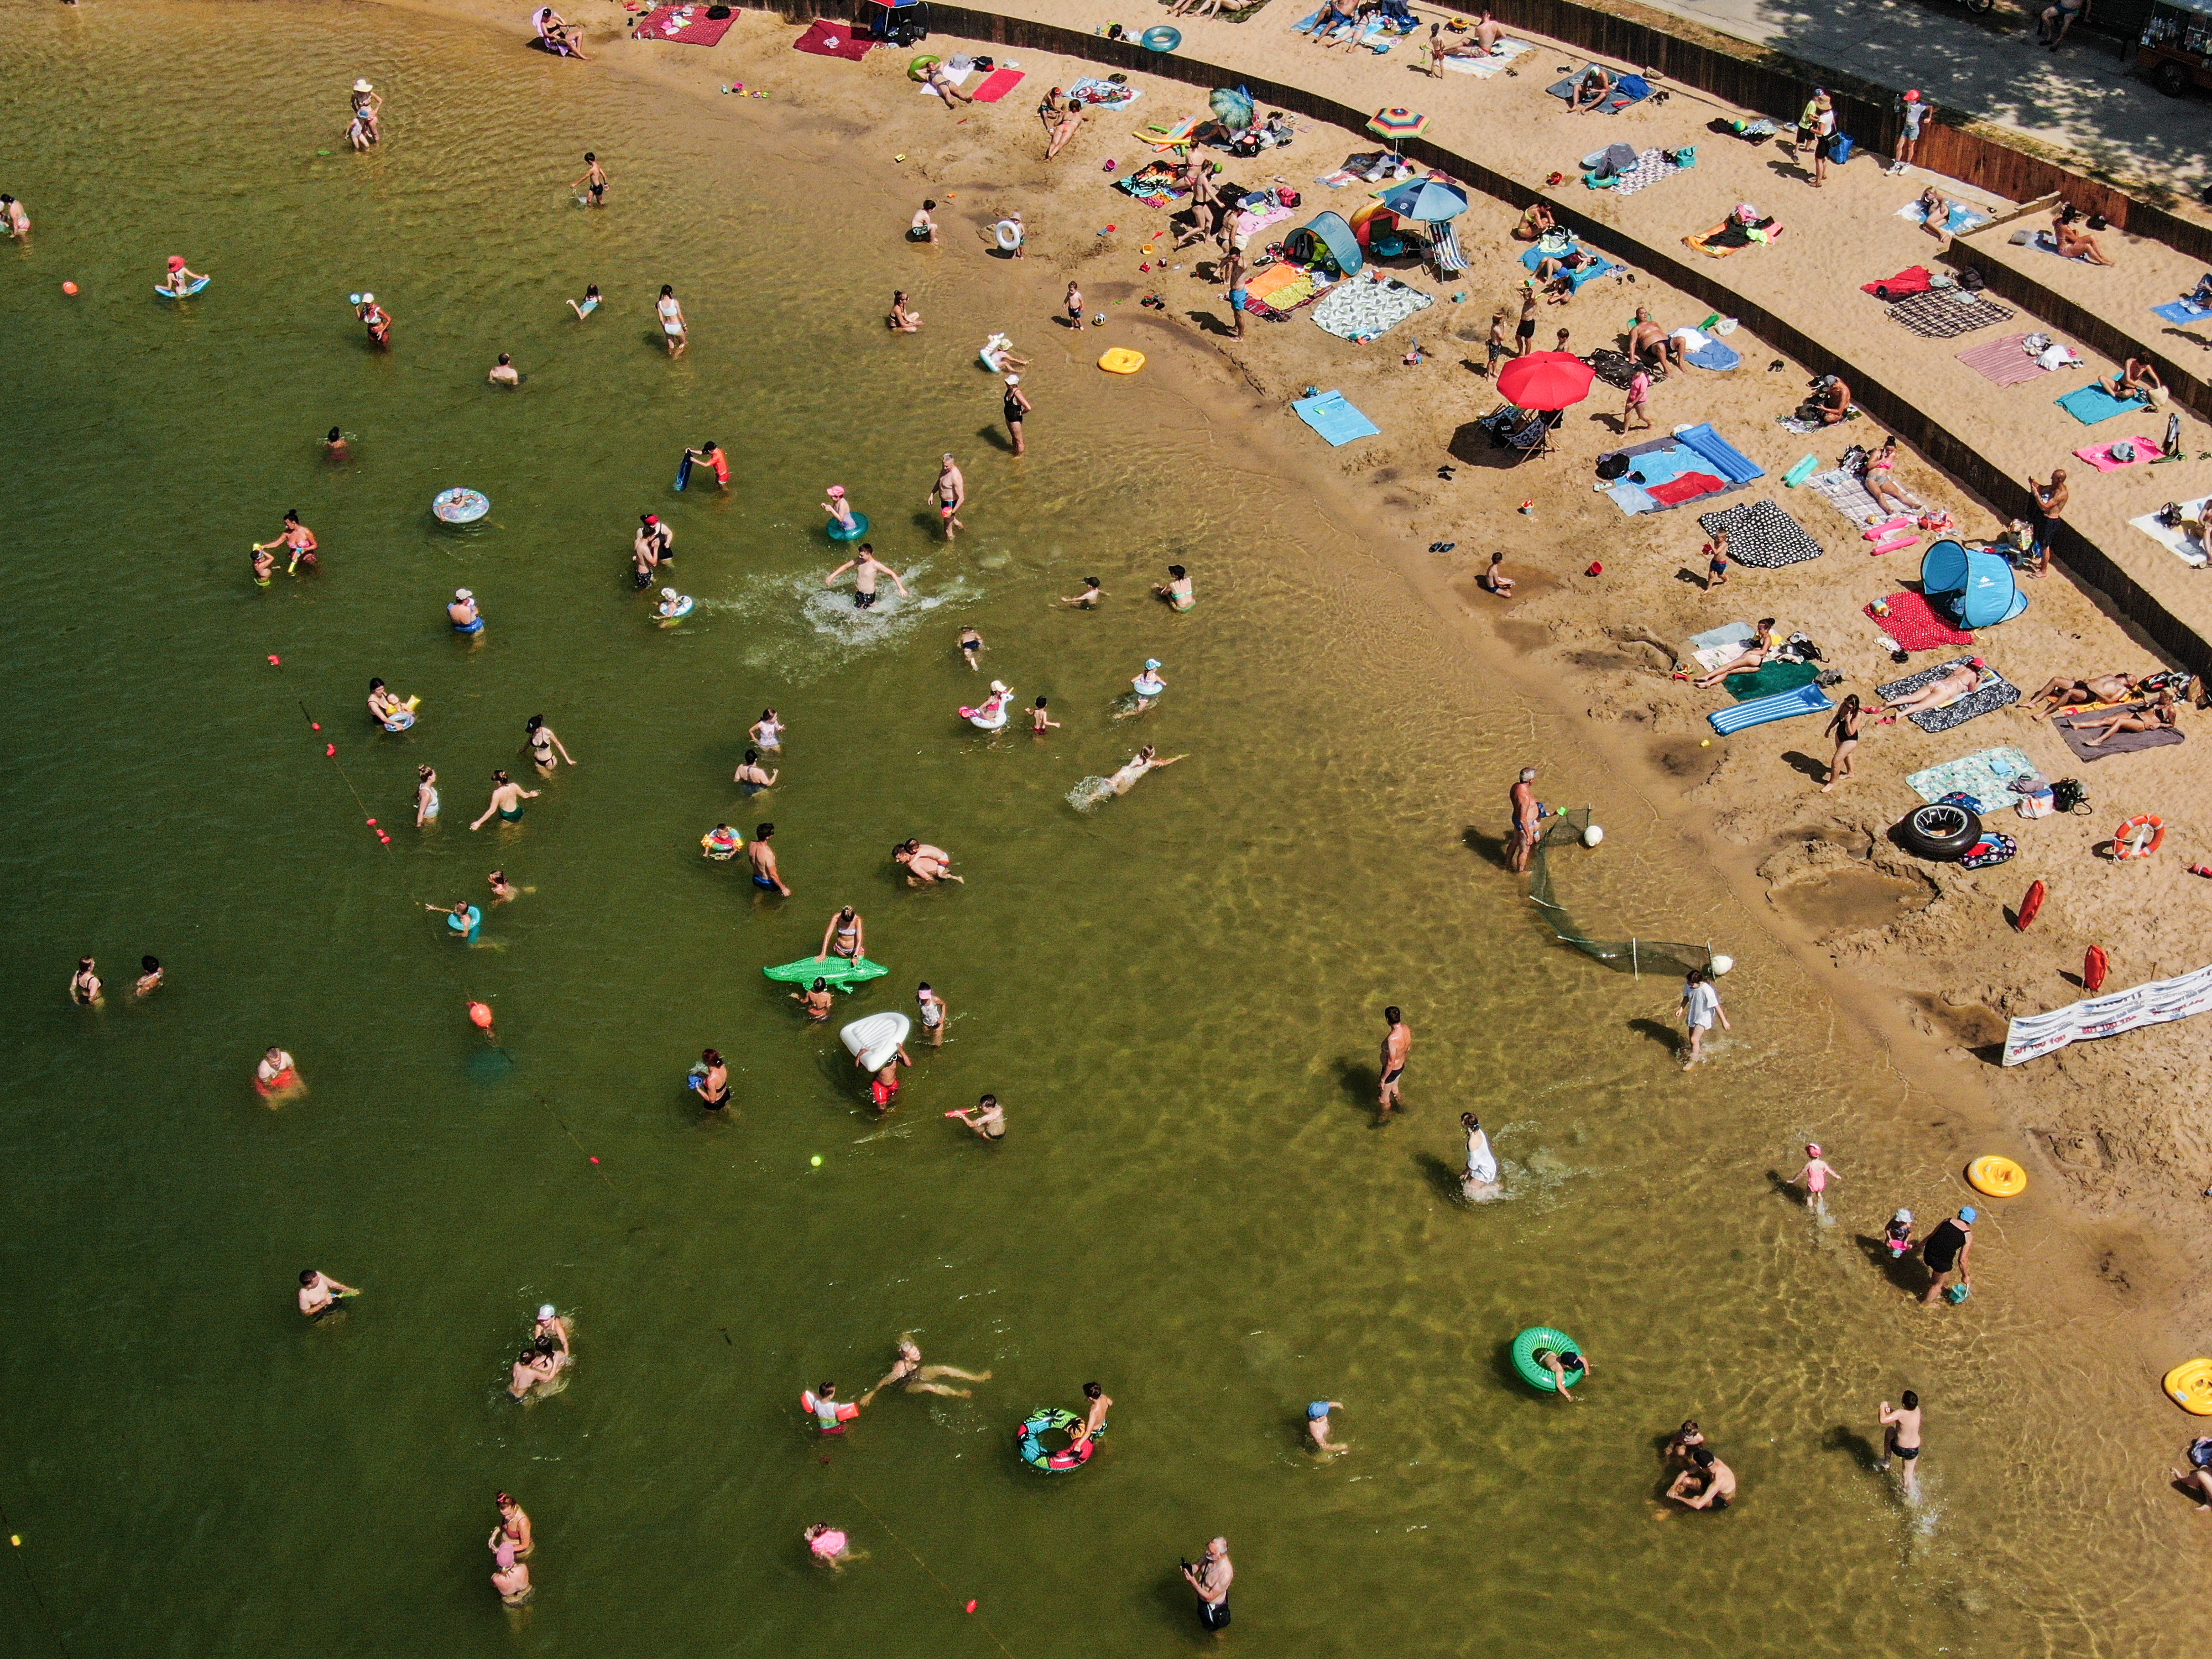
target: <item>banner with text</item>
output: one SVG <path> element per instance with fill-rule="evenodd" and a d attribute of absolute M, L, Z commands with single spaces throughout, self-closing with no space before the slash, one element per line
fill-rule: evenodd
<path fill-rule="evenodd" d="M 2078 1041 L 2106 1037 L 2144 1026 L 2180 1019 L 2212 1010 L 2212 964 L 2179 977 L 2148 982 L 2122 992 L 2076 1003 L 2039 1015 L 2010 1020 L 2002 1063 L 2008 1067 L 2046 1054 Z"/>

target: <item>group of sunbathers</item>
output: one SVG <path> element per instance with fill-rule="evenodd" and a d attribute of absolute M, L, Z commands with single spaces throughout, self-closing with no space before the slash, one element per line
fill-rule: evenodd
<path fill-rule="evenodd" d="M 2094 730 L 2100 734 L 2085 741 L 2084 747 L 2101 746 L 2113 737 L 2125 733 L 2177 729 L 2181 693 L 2187 690 L 2187 677 L 2164 672 L 2143 677 L 2115 671 L 2086 678 L 2054 678 L 2030 700 L 2034 720 L 2045 720 L 2065 709 L 2090 705 L 2118 705 L 2112 712 L 2086 721 L 2080 714 L 2069 716 L 2067 722 L 2077 732 Z"/>

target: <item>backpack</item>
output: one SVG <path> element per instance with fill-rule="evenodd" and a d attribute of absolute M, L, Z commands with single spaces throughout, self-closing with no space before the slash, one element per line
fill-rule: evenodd
<path fill-rule="evenodd" d="M 2070 813 L 2085 812 L 2090 810 L 2085 788 L 2079 779 L 2064 778 L 2056 781 L 2051 787 L 2052 805 L 2057 811 Z"/>
<path fill-rule="evenodd" d="M 1958 288 L 1969 294 L 1978 294 L 1983 290 L 1986 281 L 1978 270 L 1971 267 L 1965 267 L 1958 272 L 1956 280 Z"/>

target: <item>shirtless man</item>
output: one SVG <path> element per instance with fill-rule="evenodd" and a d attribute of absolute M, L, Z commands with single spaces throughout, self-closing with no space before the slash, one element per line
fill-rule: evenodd
<path fill-rule="evenodd" d="M 791 999 L 800 1002 L 810 1021 L 821 1024 L 828 1019 L 835 1001 L 835 994 L 830 991 L 824 978 L 817 977 L 811 988 L 790 993 Z"/>
<path fill-rule="evenodd" d="M 1477 585 L 1484 590 L 1502 598 L 1510 598 L 1516 586 L 1515 580 L 1501 569 L 1506 555 L 1502 550 L 1493 552 L 1489 566 L 1476 577 Z"/>
<path fill-rule="evenodd" d="M 1528 870 L 1541 829 L 1544 814 L 1534 792 L 1536 768 L 1524 767 L 1509 794 L 1511 826 L 1507 845 L 1509 867 L 1516 872 L 1525 872 Z"/>
<path fill-rule="evenodd" d="M 514 367 L 512 355 L 503 351 L 498 355 L 496 362 L 488 374 L 488 380 L 491 384 L 511 387 L 519 387 L 521 379 L 520 372 Z"/>
<path fill-rule="evenodd" d="M 1849 384 L 1838 377 L 1832 377 L 1826 391 L 1815 403 L 1814 412 L 1823 426 L 1839 424 L 1846 418 L 1851 409 L 1852 395 Z"/>
<path fill-rule="evenodd" d="M 994 1142 L 1004 1139 L 1006 1133 L 1005 1111 L 994 1094 L 984 1094 L 975 1108 L 948 1111 L 945 1117 L 959 1121 L 985 1140 Z"/>
<path fill-rule="evenodd" d="M 299 1279 L 298 1305 L 302 1316 L 317 1320 L 340 1309 L 341 1299 L 361 1294 L 358 1289 L 343 1285 L 313 1268 L 301 1270 Z"/>
<path fill-rule="evenodd" d="M 596 208 L 604 206 L 605 191 L 609 182 L 609 176 L 592 152 L 585 152 L 584 158 L 586 167 L 585 173 L 570 185 L 571 191 L 584 190 L 586 193 L 589 206 Z"/>
<path fill-rule="evenodd" d="M 509 1396 L 519 1402 L 526 1399 L 532 1390 L 550 1382 L 568 1364 L 568 1355 L 558 1344 L 548 1340 L 542 1340 L 521 1350 L 511 1370 Z"/>
<path fill-rule="evenodd" d="M 1352 1449 L 1346 1443 L 1329 1439 L 1330 1413 L 1334 1410 L 1342 1408 L 1342 1402 L 1329 1401 L 1310 1402 L 1307 1408 L 1307 1431 L 1316 1449 L 1321 1453 L 1331 1455 L 1347 1452 Z"/>
<path fill-rule="evenodd" d="M 283 514 L 283 528 L 278 538 L 270 543 L 252 544 L 252 551 L 258 553 L 283 549 L 289 550 L 290 556 L 287 568 L 289 574 L 303 562 L 311 568 L 316 567 L 318 543 L 313 532 L 302 523 L 295 508 Z"/>
<path fill-rule="evenodd" d="M 1699 1445 L 1690 1453 L 1692 1468 L 1680 1474 L 1665 1495 L 1669 1499 L 1692 1510 L 1724 1510 L 1729 1508 L 1736 1492 L 1736 1478 L 1729 1467 L 1720 1462 L 1708 1448 Z"/>
<path fill-rule="evenodd" d="M 1188 755 L 1163 758 L 1158 757 L 1152 745 L 1146 745 L 1127 763 L 1115 772 L 1108 781 L 1115 796 L 1126 794 L 1133 784 L 1150 771 L 1175 763 Z"/>
<path fill-rule="evenodd" d="M 1893 1409 L 1886 1399 L 1881 1404 L 1879 1422 L 1885 1429 L 1884 1450 L 1876 1468 L 1886 1474 L 1893 1456 L 1903 1462 L 1902 1480 L 1905 1496 L 1909 1500 L 1917 1495 L 1917 1462 L 1922 1449 L 1922 1411 L 1917 1394 L 1909 1389 L 1901 1395 L 1899 1406 Z"/>
<path fill-rule="evenodd" d="M 1213 1633 L 1225 1630 L 1231 1620 L 1229 1596 L 1234 1572 L 1225 1538 L 1218 1536 L 1211 1540 L 1201 1559 L 1196 1564 L 1183 1562 L 1181 1571 L 1198 1598 L 1198 1613 L 1202 1627 Z"/>
<path fill-rule="evenodd" d="M 791 890 L 781 879 L 775 853 L 769 842 L 775 833 L 775 826 L 771 822 L 757 824 L 755 838 L 745 850 L 753 867 L 753 883 L 757 889 L 775 890 L 783 896 L 791 896 Z"/>
<path fill-rule="evenodd" d="M 1400 1009 L 1394 1006 L 1385 1008 L 1386 1032 L 1381 1045 L 1378 1122 L 1386 1119 L 1390 1110 L 1401 1103 L 1401 1082 L 1408 1058 L 1413 1038 L 1410 1028 L 1403 1024 Z"/>
<path fill-rule="evenodd" d="M 949 867 L 951 855 L 942 848 L 911 838 L 893 850 L 893 861 L 905 866 L 910 888 L 950 880 L 964 884 L 964 878 L 952 873 Z"/>
<path fill-rule="evenodd" d="M 1926 708 L 1969 694 L 1981 686 L 1987 672 L 1984 659 L 1975 657 L 1947 671 L 1918 690 L 1883 705 L 1890 713 L 1885 723 L 1892 721 L 1896 714 Z"/>
<path fill-rule="evenodd" d="M 1085 576 L 1084 591 L 1077 596 L 1061 598 L 1060 603 L 1086 609 L 1094 608 L 1106 597 L 1101 586 L 1100 579 L 1095 576 Z"/>
<path fill-rule="evenodd" d="M 2047 702 L 2049 706 L 2034 710 L 2031 719 L 2039 721 L 2068 707 L 2094 702 L 2121 703 L 2138 696 L 2136 678 L 2123 671 L 2112 671 L 2100 675 L 2079 679 L 2054 678 L 2029 700 L 2031 706 Z"/>
<path fill-rule="evenodd" d="M 659 564 L 665 561 L 672 561 L 673 531 L 654 514 L 641 514 L 640 527 L 633 539 L 634 565 L 636 586 L 641 590 L 650 585 Z"/>
<path fill-rule="evenodd" d="M 492 775 L 494 785 L 486 809 L 469 827 L 474 832 L 495 814 L 505 823 L 518 822 L 523 815 L 522 799 L 538 798 L 541 792 L 526 790 L 513 781 L 501 769 Z"/>
<path fill-rule="evenodd" d="M 956 530 L 965 527 L 957 515 L 959 509 L 966 504 L 967 495 L 964 477 L 951 453 L 943 453 L 940 472 L 927 497 L 936 508 L 948 544 L 953 541 Z"/>
<path fill-rule="evenodd" d="M 747 788 L 749 793 L 774 787 L 780 774 L 780 769 L 772 771 L 762 766 L 759 749 L 749 747 L 745 751 L 744 759 L 734 774 L 733 781 Z"/>
<path fill-rule="evenodd" d="M 1086 1419 L 1080 1437 L 1084 1440 L 1095 1442 L 1102 1437 L 1108 1426 L 1108 1415 L 1115 1403 L 1111 1397 L 1105 1395 L 1101 1383 L 1095 1381 L 1085 1383 L 1082 1392 L 1089 1403 Z"/>
<path fill-rule="evenodd" d="M 1662 368 L 1670 362 L 1678 368 L 1683 366 L 1685 353 L 1681 341 L 1670 336 L 1663 327 L 1651 319 L 1648 307 L 1639 305 L 1635 312 L 1635 321 L 1628 339 L 1628 355 L 1632 360 Z"/>
<path fill-rule="evenodd" d="M 877 586 L 880 577 L 889 575 L 902 599 L 909 596 L 897 572 L 876 558 L 872 544 L 863 543 L 855 557 L 839 565 L 824 580 L 824 586 L 833 586 L 839 577 L 849 569 L 855 572 L 854 609 L 866 611 L 877 603 Z"/>
<path fill-rule="evenodd" d="M 924 1364 L 921 1350 L 910 1334 L 902 1334 L 896 1342 L 897 1357 L 890 1372 L 862 1397 L 860 1403 L 865 1407 L 881 1389 L 896 1383 L 907 1393 L 925 1393 L 959 1398 L 971 1397 L 973 1390 L 947 1387 L 938 1379 L 948 1377 L 968 1381 L 990 1381 L 992 1372 L 973 1373 L 954 1366 Z"/>

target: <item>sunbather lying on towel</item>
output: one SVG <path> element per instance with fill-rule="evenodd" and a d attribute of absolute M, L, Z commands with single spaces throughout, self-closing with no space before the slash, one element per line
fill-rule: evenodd
<path fill-rule="evenodd" d="M 2063 708 L 2088 703 L 2118 703 L 2130 701 L 2139 695 L 2136 678 L 2119 670 L 2096 676 L 2073 679 L 2055 677 L 2030 700 L 2033 720 L 2042 720 Z M 2049 706 L 2037 708 L 2033 706 L 2045 703 Z"/>
<path fill-rule="evenodd" d="M 1670 361 L 1677 367 L 1683 366 L 1684 349 L 1681 340 L 1672 337 L 1650 318 L 1648 307 L 1639 304 L 1635 312 L 1635 322 L 1627 341 L 1627 354 L 1633 359 L 1648 366 L 1663 367 Z"/>
<path fill-rule="evenodd" d="M 1933 708 L 1955 702 L 1981 688 L 1990 678 L 1984 659 L 1977 657 L 1945 672 L 1918 690 L 1885 704 L 1884 724 L 1893 723 L 1897 714 Z"/>
<path fill-rule="evenodd" d="M 2074 721 L 2075 731 L 2099 730 L 2100 735 L 2084 741 L 2083 747 L 2099 747 L 2118 734 L 2166 729 L 2178 730 L 2178 704 L 2171 687 L 2162 687 L 2153 702 L 2146 709 L 2124 709 L 2087 722 Z"/>
<path fill-rule="evenodd" d="M 1698 689 L 1710 689 L 1733 674 L 1754 672 L 1778 655 L 1780 648 L 1775 618 L 1768 617 L 1759 621 L 1753 638 L 1741 654 L 1694 682 Z"/>
<path fill-rule="evenodd" d="M 1893 474 L 1897 443 L 1893 437 L 1887 439 L 1869 458 L 1863 484 L 1879 507 L 1917 513 L 1923 510 L 1925 504 L 1897 484 Z"/>
<path fill-rule="evenodd" d="M 1613 76 L 1601 66 L 1592 64 L 1577 76 L 1569 100 L 1571 112 L 1601 106 L 1614 90 Z"/>
<path fill-rule="evenodd" d="M 1356 20 L 1353 0 L 1327 0 L 1323 9 L 1318 15 L 1310 33 L 1311 39 L 1322 41 L 1338 25 L 1352 25 Z"/>
<path fill-rule="evenodd" d="M 1577 276 L 1594 262 L 1594 256 L 1576 247 L 1559 258 L 1547 257 L 1539 262 L 1534 274 L 1548 295 L 1558 303 L 1574 296 Z"/>
<path fill-rule="evenodd" d="M 1918 204 L 1923 213 L 1923 228 L 1940 240 L 1948 238 L 1952 204 L 1939 189 L 1930 185 L 1922 192 Z"/>

